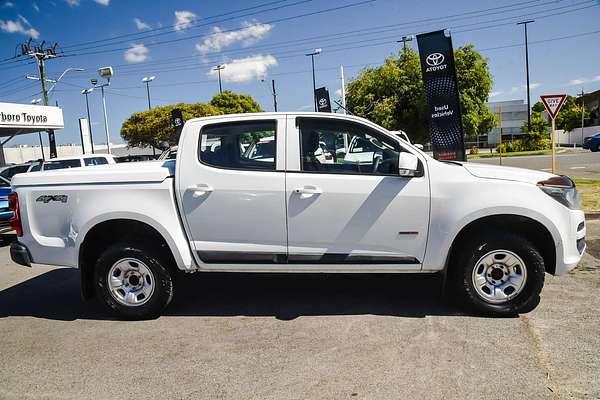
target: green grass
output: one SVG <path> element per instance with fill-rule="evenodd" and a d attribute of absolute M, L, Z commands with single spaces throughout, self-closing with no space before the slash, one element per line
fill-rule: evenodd
<path fill-rule="evenodd" d="M 541 155 L 545 155 L 553 153 L 552 152 L 551 148 L 546 150 L 523 151 L 519 152 L 510 152 L 502 153 L 502 157 L 516 157 L 520 156 Z M 468 154 L 468 158 L 487 158 L 498 157 L 500 153 L 493 152 L 495 153 L 488 153 L 485 149 L 481 149 L 479 154 Z M 562 152 L 565 150 L 557 150 L 557 154 Z"/>
<path fill-rule="evenodd" d="M 600 211 L 600 180 L 584 179 L 575 179 L 576 186 L 581 197 L 582 205 L 584 211 Z"/>

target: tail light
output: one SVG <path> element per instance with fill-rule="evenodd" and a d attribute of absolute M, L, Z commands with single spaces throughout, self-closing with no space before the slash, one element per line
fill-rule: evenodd
<path fill-rule="evenodd" d="M 18 237 L 23 236 L 22 225 L 20 215 L 18 196 L 16 192 L 11 192 L 8 196 L 9 204 L 9 208 L 13 213 L 13 217 L 9 221 L 11 228 L 14 229 Z"/>

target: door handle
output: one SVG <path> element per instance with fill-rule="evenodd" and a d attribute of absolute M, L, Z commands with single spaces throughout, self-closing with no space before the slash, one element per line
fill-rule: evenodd
<path fill-rule="evenodd" d="M 212 192 L 214 191 L 213 187 L 207 184 L 199 184 L 197 185 L 191 186 L 187 188 L 190 191 L 192 191 L 192 197 L 195 198 L 199 197 L 207 193 Z"/>
<path fill-rule="evenodd" d="M 321 194 L 323 191 L 319 188 L 315 186 L 309 185 L 305 185 L 307 186 L 300 187 L 295 189 L 294 192 L 298 194 L 311 196 L 309 195 Z"/>

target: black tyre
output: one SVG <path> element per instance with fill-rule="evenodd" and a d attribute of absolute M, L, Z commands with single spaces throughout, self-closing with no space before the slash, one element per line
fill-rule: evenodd
<path fill-rule="evenodd" d="M 532 311 L 540 302 L 539 296 L 544 284 L 545 268 L 543 258 L 535 247 L 524 238 L 517 235 L 506 233 L 489 235 L 474 235 L 459 249 L 459 253 L 453 259 L 450 278 L 457 299 L 464 305 L 476 312 L 489 315 L 505 316 Z"/>
<path fill-rule="evenodd" d="M 591 152 L 597 152 L 598 150 L 598 144 L 592 144 L 590 147 Z"/>
<path fill-rule="evenodd" d="M 155 255 L 149 246 L 126 243 L 118 243 L 108 248 L 99 258 L 96 263 L 94 280 L 97 292 L 108 307 L 124 319 L 150 319 L 158 317 L 162 311 L 171 301 L 173 294 L 173 285 L 171 275 L 167 269 L 165 262 Z"/>

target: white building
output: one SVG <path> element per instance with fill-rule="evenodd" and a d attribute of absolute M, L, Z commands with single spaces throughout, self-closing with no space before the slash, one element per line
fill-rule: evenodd
<path fill-rule="evenodd" d="M 527 103 L 523 100 L 511 100 L 507 101 L 488 102 L 488 107 L 492 113 L 496 115 L 501 122 L 499 120 L 498 126 L 492 129 L 488 134 L 488 144 L 499 144 L 500 140 L 500 127 L 502 125 L 503 139 L 505 139 L 521 135 L 523 134 L 522 129 L 527 120 L 528 110 Z"/>

